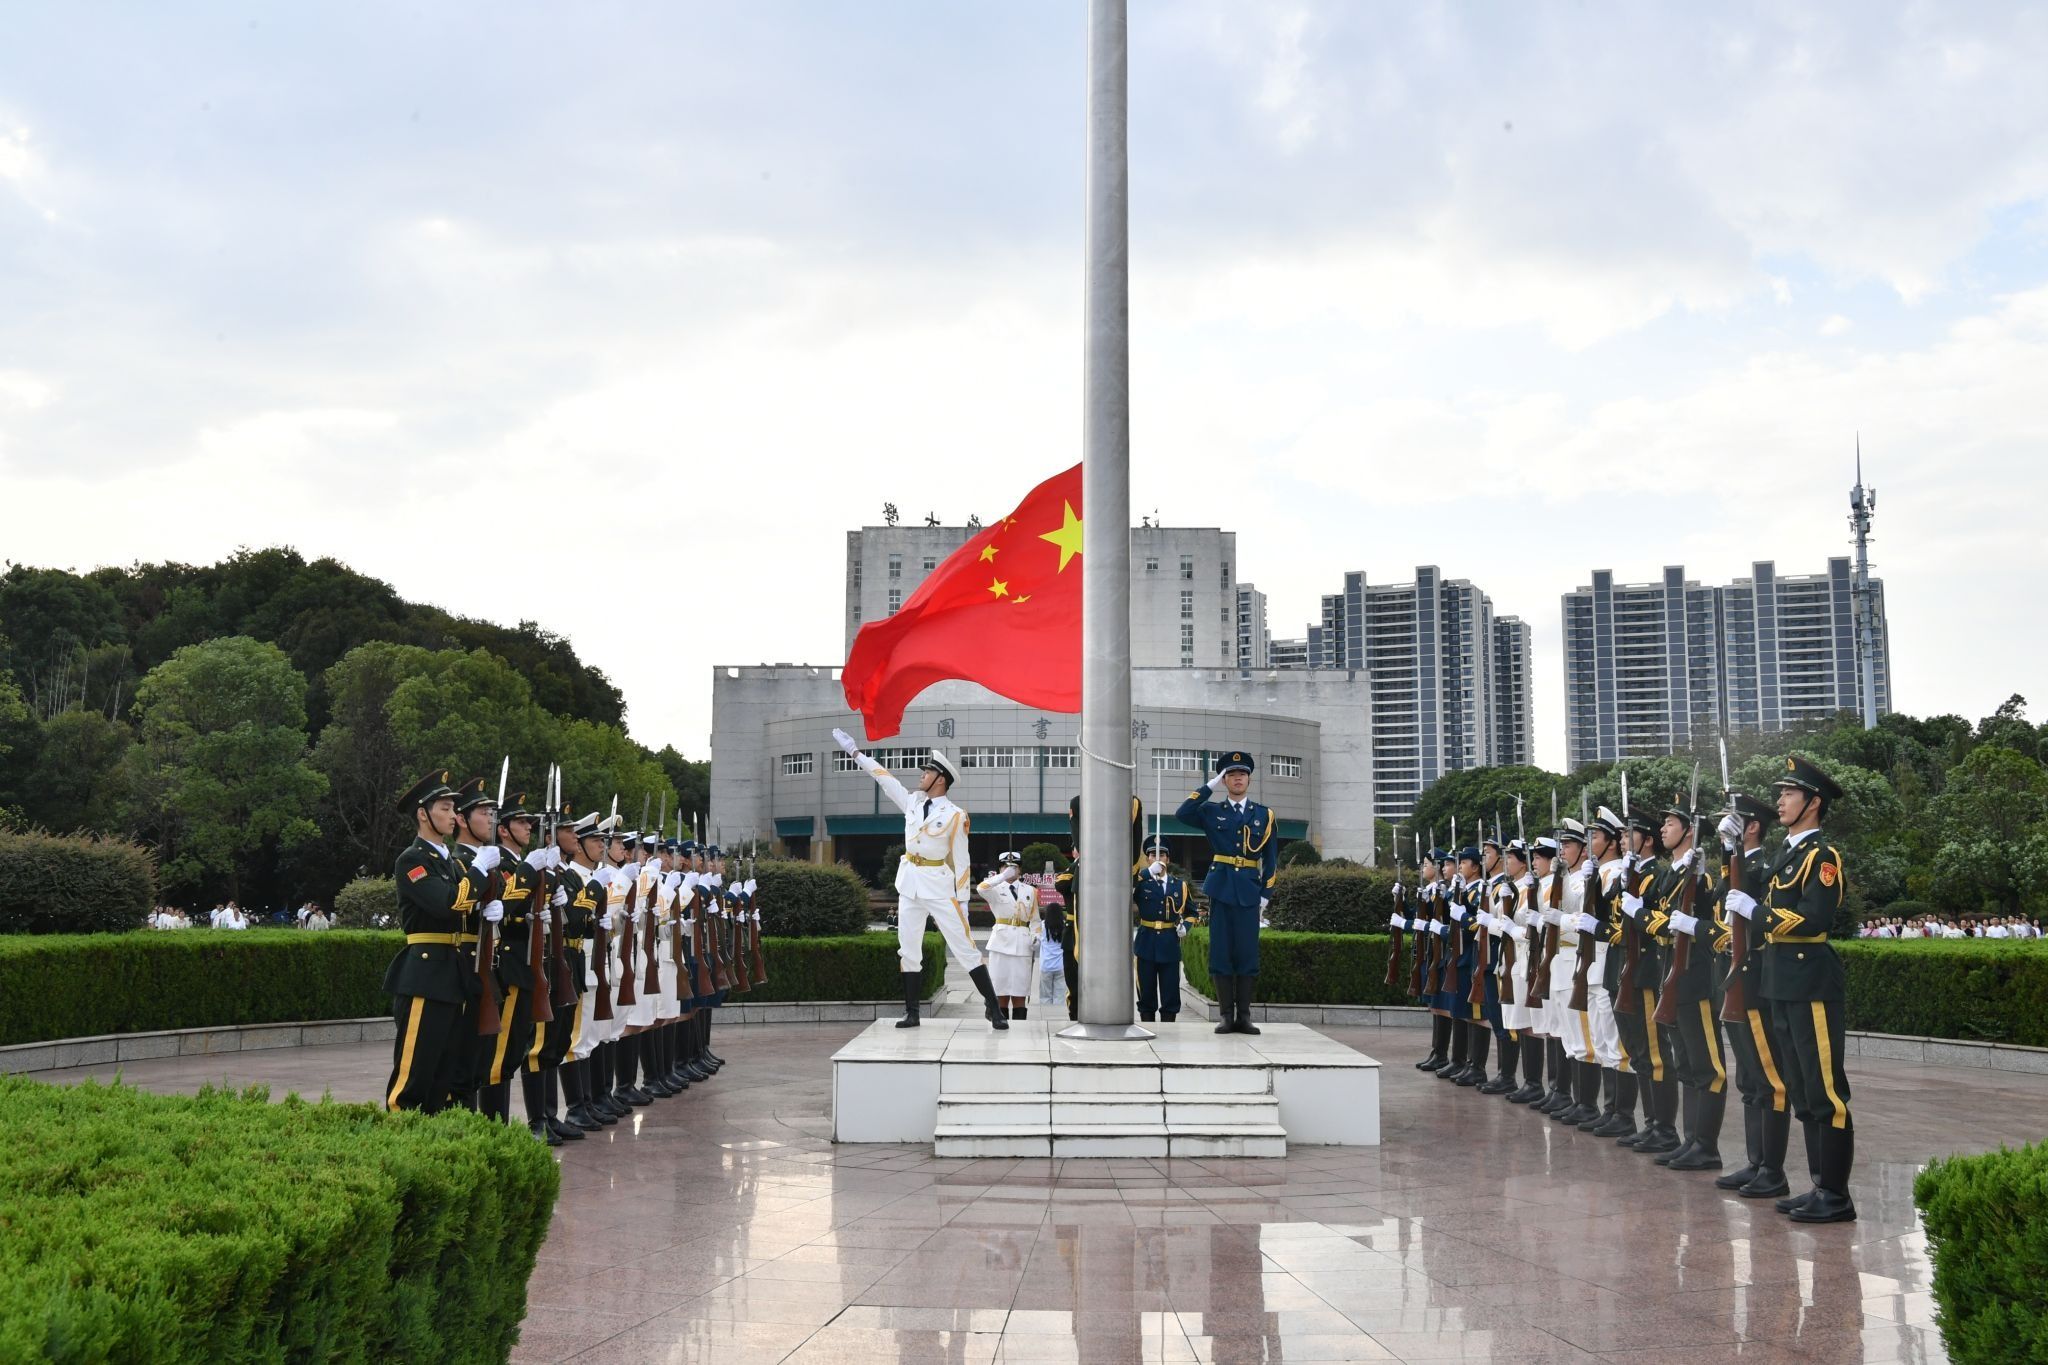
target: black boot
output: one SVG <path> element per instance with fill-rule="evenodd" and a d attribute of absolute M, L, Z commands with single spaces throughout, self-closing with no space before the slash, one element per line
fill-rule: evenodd
<path fill-rule="evenodd" d="M 1762 1160 L 1762 1124 L 1763 1112 L 1760 1108 L 1744 1103 L 1743 1110 L 1746 1161 L 1743 1166 L 1718 1178 L 1714 1183 L 1718 1189 L 1739 1190 L 1754 1179 Z"/>
<path fill-rule="evenodd" d="M 1719 1091 L 1704 1089 L 1695 1092 L 1697 1097 L 1691 1151 L 1674 1157 L 1668 1165 L 1670 1169 L 1685 1171 L 1705 1171 L 1722 1169 L 1723 1162 L 1717 1145 L 1727 1102 L 1726 1087 Z"/>
<path fill-rule="evenodd" d="M 1760 1109 L 1760 1157 L 1757 1171 L 1751 1182 L 1736 1192 L 1743 1198 L 1774 1198 L 1786 1195 L 1789 1189 L 1783 1166 L 1789 1140 L 1790 1112 Z"/>
<path fill-rule="evenodd" d="M 726 1061 L 713 1050 L 710 1044 L 715 1008 L 707 1008 L 701 1012 L 700 1037 L 702 1055 L 706 1063 L 714 1073 L 722 1069 Z"/>
<path fill-rule="evenodd" d="M 1533 1110 L 1547 1116 L 1569 1106 L 1571 1081 L 1566 1072 L 1567 1059 L 1560 1040 L 1545 1039 L 1546 1064 L 1550 1075 L 1550 1082 L 1545 1095 L 1532 1106 Z"/>
<path fill-rule="evenodd" d="M 1638 1090 L 1642 1111 L 1642 1124 L 1639 1131 L 1618 1137 L 1617 1144 L 1633 1150 L 1656 1133 L 1658 1129 L 1657 1086 L 1645 1075 L 1639 1081 Z"/>
<path fill-rule="evenodd" d="M 1500 1069 L 1496 1078 L 1479 1086 L 1479 1093 L 1486 1095 L 1503 1095 L 1515 1089 L 1515 1078 L 1520 1052 L 1520 1040 L 1512 1033 L 1503 1035 L 1500 1041 Z"/>
<path fill-rule="evenodd" d="M 1615 1076 L 1616 1087 L 1614 1114 L 1592 1131 L 1595 1136 L 1625 1140 L 1636 1133 L 1635 1114 L 1637 1079 L 1633 1072 L 1616 1071 Z"/>
<path fill-rule="evenodd" d="M 1552 1121 L 1574 1128 L 1586 1115 L 1589 1110 L 1597 1112 L 1597 1087 L 1589 1091 L 1586 1082 L 1583 1065 L 1568 1056 L 1565 1065 L 1572 1103 L 1549 1114 Z"/>
<path fill-rule="evenodd" d="M 1780 1199 L 1774 1204 L 1779 1212 L 1789 1214 L 1808 1203 L 1818 1194 L 1821 1171 L 1821 1125 L 1814 1121 L 1801 1120 L 1811 1186 L 1806 1194 Z"/>
<path fill-rule="evenodd" d="M 1470 1047 L 1471 1059 L 1464 1074 L 1455 1083 L 1462 1087 L 1477 1087 L 1487 1080 L 1487 1066 L 1491 1051 L 1492 1034 L 1490 1028 L 1482 1022 L 1475 1021 L 1469 1025 L 1472 1036 Z"/>
<path fill-rule="evenodd" d="M 631 1114 L 632 1106 L 625 1104 L 616 1094 L 618 1040 L 610 1040 L 595 1050 L 600 1063 L 601 1084 L 593 1100 L 593 1105 L 617 1123 Z"/>
<path fill-rule="evenodd" d="M 986 964 L 973 968 L 968 975 L 984 1000 L 984 1015 L 996 1031 L 1006 1031 L 1009 1025 L 1003 1010 L 994 993 Z"/>
<path fill-rule="evenodd" d="M 615 1046 L 614 1064 L 616 1069 L 615 1098 L 630 1107 L 643 1107 L 652 1104 L 654 1096 L 635 1085 L 640 1049 L 639 1037 L 635 1035 L 618 1040 Z"/>
<path fill-rule="evenodd" d="M 1141 1010 L 1139 1013 L 1139 1021 L 1143 1023 L 1151 1023 L 1156 1022 L 1155 1014 L 1150 1011 L 1145 1011 Z"/>
<path fill-rule="evenodd" d="M 1021 1003 L 1014 1006 L 1012 1012 L 1012 1017 L 1018 1021 L 1028 1020 L 1028 1004 Z M 1166 1016 L 1167 1021 L 1171 1022 L 1172 1016 Z"/>
<path fill-rule="evenodd" d="M 1522 1086 L 1506 1095 L 1508 1102 L 1518 1105 L 1532 1104 L 1544 1098 L 1543 1074 L 1546 1051 L 1545 1040 L 1533 1035 L 1525 1035 L 1520 1048 L 1523 1080 Z"/>
<path fill-rule="evenodd" d="M 569 1121 L 559 1113 L 560 1091 L 558 1080 L 558 1068 L 550 1067 L 539 1072 L 542 1084 L 543 1111 L 546 1123 L 557 1135 L 568 1141 L 583 1140 L 585 1131 L 582 1125 Z"/>
<path fill-rule="evenodd" d="M 1812 1196 L 1802 1206 L 1791 1211 L 1790 1218 L 1803 1223 L 1855 1222 L 1857 1213 L 1849 1194 L 1849 1179 L 1853 1165 L 1854 1147 L 1854 1129 L 1818 1125 L 1821 1141 L 1821 1179 Z"/>
<path fill-rule="evenodd" d="M 900 975 L 905 999 L 905 1015 L 895 1025 L 899 1028 L 919 1028 L 922 988 L 921 973 L 906 972 Z"/>
<path fill-rule="evenodd" d="M 1459 1021 L 1450 1020 L 1450 1064 L 1436 1073 L 1439 1080 L 1455 1081 L 1469 1063 L 1468 1043 L 1469 1039 L 1468 1032 Z"/>
<path fill-rule="evenodd" d="M 1679 1114 L 1679 1084 L 1674 1078 L 1650 1083 L 1650 1090 L 1655 1100 L 1655 1122 L 1633 1149 L 1644 1154 L 1659 1155 L 1677 1151 L 1682 1143 L 1674 1123 Z"/>
<path fill-rule="evenodd" d="M 1601 1067 L 1596 1059 L 1584 1063 L 1588 1097 L 1586 1101 L 1589 1112 L 1576 1126 L 1579 1131 L 1591 1133 L 1612 1118 L 1615 1110 L 1615 1072 Z"/>
<path fill-rule="evenodd" d="M 522 1070 L 519 1075 L 526 1118 L 529 1126 L 546 1123 L 546 1111 L 540 1076 L 534 1072 Z"/>
<path fill-rule="evenodd" d="M 1447 1025 L 1449 1021 L 1432 1015 L 1430 1022 L 1431 1028 L 1431 1046 L 1429 1054 L 1421 1061 L 1415 1064 L 1416 1069 L 1433 1073 L 1442 1069 L 1448 1062 L 1447 1050 L 1449 1039 Z"/>
<path fill-rule="evenodd" d="M 1217 1023 L 1213 1031 L 1217 1034 L 1227 1034 L 1235 1031 L 1233 1004 L 1235 981 L 1233 976 L 1218 974 L 1214 978 L 1216 995 L 1215 1000 Z"/>
<path fill-rule="evenodd" d="M 642 1089 L 655 1098 L 671 1097 L 678 1092 L 663 1080 L 659 1049 L 658 1028 L 639 1034 L 639 1053 L 642 1075 Z"/>
<path fill-rule="evenodd" d="M 1586 1060 L 1573 1063 L 1577 1079 L 1577 1101 L 1574 1107 L 1556 1118 L 1559 1122 L 1568 1126 L 1587 1129 L 1597 1125 L 1601 1118 L 1600 1099 L 1601 1072 L 1597 1061 Z"/>
<path fill-rule="evenodd" d="M 1250 1021 L 1250 1008 L 1257 978 L 1256 973 L 1239 975 L 1234 978 L 1234 1005 L 1235 1011 L 1234 1032 L 1247 1035 L 1258 1035 L 1262 1031 Z"/>

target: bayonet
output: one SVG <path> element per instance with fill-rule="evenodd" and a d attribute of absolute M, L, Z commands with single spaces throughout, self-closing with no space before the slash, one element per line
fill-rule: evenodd
<path fill-rule="evenodd" d="M 1526 850 L 1526 830 L 1524 820 L 1524 797 L 1520 794 L 1516 794 L 1517 822 L 1517 833 L 1518 841 L 1522 843 Z"/>
<path fill-rule="evenodd" d="M 1730 773 L 1726 739 L 1723 735 L 1719 740 L 1719 753 L 1721 778 L 1724 794 L 1728 797 L 1732 810 L 1733 802 L 1733 795 Z"/>
<path fill-rule="evenodd" d="M 509 754 L 504 757 L 501 766 L 501 771 L 497 789 L 497 806 L 502 809 L 506 794 L 506 790 L 509 778 Z"/>
<path fill-rule="evenodd" d="M 1631 814 L 1628 775 L 1626 770 L 1622 769 L 1620 773 L 1620 788 L 1623 818 L 1626 823 L 1629 819 Z"/>

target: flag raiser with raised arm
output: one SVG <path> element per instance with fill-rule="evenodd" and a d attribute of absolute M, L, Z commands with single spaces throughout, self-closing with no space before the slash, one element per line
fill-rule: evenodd
<path fill-rule="evenodd" d="M 899 733 L 904 710 L 923 689 L 948 678 L 972 681 L 1023 705 L 1073 714 L 1081 708 L 1082 524 L 1081 465 L 1076 465 L 1036 486 L 1011 513 L 982 529 L 936 568 L 894 615 L 861 626 L 841 675 L 848 707 L 860 712 L 868 739 L 883 739 Z"/>

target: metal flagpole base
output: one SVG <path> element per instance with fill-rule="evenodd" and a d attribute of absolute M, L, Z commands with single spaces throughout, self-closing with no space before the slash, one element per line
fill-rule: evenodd
<path fill-rule="evenodd" d="M 1095 1041 L 1144 1041 L 1157 1037 L 1153 1032 L 1136 1023 L 1112 1024 L 1074 1023 L 1059 1031 L 1056 1036 L 1071 1039 Z"/>

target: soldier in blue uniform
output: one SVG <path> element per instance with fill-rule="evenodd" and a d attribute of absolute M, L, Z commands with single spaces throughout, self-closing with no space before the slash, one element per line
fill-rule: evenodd
<path fill-rule="evenodd" d="M 1250 754 L 1233 750 L 1221 757 L 1215 777 L 1181 803 L 1176 816 L 1184 824 L 1201 830 L 1209 840 L 1213 858 L 1202 888 L 1210 903 L 1210 970 L 1216 982 L 1219 1033 L 1259 1034 L 1260 1030 L 1250 1022 L 1249 1010 L 1259 966 L 1258 930 L 1277 870 L 1275 818 L 1271 810 L 1246 798 L 1254 765 Z"/>
<path fill-rule="evenodd" d="M 1855 1155 L 1849 1084 L 1844 1065 L 1846 969 L 1830 941 L 1837 928 L 1846 887 L 1843 857 L 1820 829 L 1832 804 L 1844 797 L 1843 789 L 1816 765 L 1796 755 L 1786 758 L 1786 771 L 1774 784 L 1778 817 L 1789 836 L 1770 869 L 1758 913 L 1767 916 L 1760 985 L 1790 1064 L 1783 1073 L 1793 1110 L 1804 1128 L 1810 1166 L 1818 1177 L 1810 1194 L 1777 1201 L 1779 1210 L 1802 1222 L 1854 1221 L 1857 1213 L 1847 1187 Z"/>
<path fill-rule="evenodd" d="M 1489 965 L 1480 958 L 1477 917 L 1485 903 L 1487 884 L 1486 860 L 1480 847 L 1468 846 L 1459 852 L 1459 883 L 1450 911 L 1458 940 L 1455 979 L 1450 969 L 1445 971 L 1445 1006 L 1468 1039 L 1466 1065 L 1438 1076 L 1460 1086 L 1475 1087 L 1487 1080 L 1493 1025 L 1487 1013 L 1486 995 L 1478 1006 L 1469 1001 L 1476 976 L 1486 971 Z M 1497 1020 L 1497 997 L 1491 998 Z"/>
<path fill-rule="evenodd" d="M 413 785 L 399 798 L 398 807 L 415 821 L 415 837 L 394 863 L 399 923 L 407 941 L 387 970 L 383 988 L 392 995 L 395 1020 L 394 1063 L 384 1100 L 387 1110 L 415 1109 L 434 1113 L 447 1106 L 464 1056 L 456 1035 L 464 1017 L 464 1006 L 476 991 L 475 978 L 459 961 L 457 937 L 480 908 L 469 896 L 467 871 L 450 847 L 456 824 L 455 793 L 447 770 L 437 770 Z"/>
<path fill-rule="evenodd" d="M 1133 899 L 1137 921 L 1133 946 L 1137 973 L 1137 1005 L 1141 1021 L 1174 1023 L 1180 1010 L 1181 940 L 1195 914 L 1190 889 L 1183 879 L 1172 875 L 1170 852 L 1164 840 L 1156 837 L 1148 841 L 1144 849 L 1152 861 L 1134 877 Z"/>

